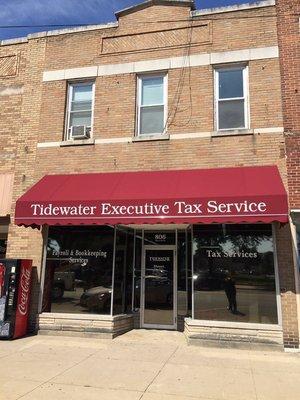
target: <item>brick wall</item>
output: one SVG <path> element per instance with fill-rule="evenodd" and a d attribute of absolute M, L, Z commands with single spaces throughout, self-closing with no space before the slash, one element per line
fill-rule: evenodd
<path fill-rule="evenodd" d="M 0 49 L 0 138 L 0 173 L 13 173 L 15 169 L 15 164 L 17 151 L 18 135 L 21 124 L 21 111 L 23 95 L 23 91 L 24 75 L 26 67 L 26 44 L 19 44 L 12 46 L 1 46 Z"/>
<path fill-rule="evenodd" d="M 300 32 L 299 28 L 300 8 L 300 2 L 297 0 L 277 0 L 277 12 L 278 38 L 280 53 L 280 62 L 282 81 L 283 110 L 284 124 L 286 139 L 287 163 L 289 184 L 290 204 L 291 208 L 300 208 Z"/>
<path fill-rule="evenodd" d="M 288 179 L 289 201 L 291 209 L 300 209 L 300 24 L 300 2 L 297 0 L 276 0 L 277 20 L 277 26 L 280 62 L 282 93 L 283 117 L 284 124 Z M 296 266 L 296 292 L 298 296 L 298 317 L 300 320 L 300 302 L 299 271 Z M 289 307 L 295 308 L 295 305 Z M 296 259 L 295 263 L 297 267 Z"/>
<path fill-rule="evenodd" d="M 299 331 L 297 315 L 297 308 L 295 279 L 294 272 L 294 264 L 292 243 L 291 232 L 289 224 L 282 226 L 278 224 L 275 231 L 276 236 L 277 258 L 279 268 L 279 281 L 281 297 L 282 318 L 284 341 L 285 347 L 296 348 L 299 344 Z"/>

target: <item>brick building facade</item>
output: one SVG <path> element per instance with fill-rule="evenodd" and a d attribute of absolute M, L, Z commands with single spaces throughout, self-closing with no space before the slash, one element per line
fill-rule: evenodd
<path fill-rule="evenodd" d="M 300 97 L 299 93 L 300 75 L 300 36 L 299 29 L 300 5 L 298 1 L 285 1 L 277 0 L 276 4 L 278 21 L 277 19 L 278 38 L 280 62 L 282 85 L 282 97 L 284 126 L 287 162 L 288 181 L 292 228 L 295 251 L 295 268 L 296 284 L 298 288 L 298 313 L 300 304 L 299 263 L 300 213 L 299 169 L 300 165 Z"/>
<path fill-rule="evenodd" d="M 122 313 L 113 314 L 114 299 L 108 315 L 91 308 L 92 313 L 74 312 L 76 290 L 80 292 L 80 307 L 87 307 L 84 299 L 93 287 L 87 285 L 82 269 L 65 270 L 62 264 L 51 274 L 49 250 L 47 256 L 47 238 L 72 237 L 75 232 L 44 225 L 42 230 L 16 225 L 14 221 L 16 201 L 44 176 L 53 175 L 155 171 L 196 170 L 277 166 L 285 189 L 289 190 L 286 157 L 286 147 L 290 152 L 289 139 L 284 136 L 286 101 L 282 102 L 278 47 L 276 9 L 273 1 L 200 11 L 194 10 L 194 1 L 156 1 L 143 3 L 117 13 L 117 22 L 105 25 L 33 34 L 24 39 L 1 42 L 0 53 L 1 106 L 2 158 L 0 162 L 0 173 L 14 173 L 14 180 L 6 256 L 33 259 L 36 269 L 31 311 L 33 324 L 45 331 L 76 331 L 87 334 L 98 333 L 115 334 L 135 326 L 147 326 L 141 315 L 147 308 L 145 297 L 146 283 L 136 274 L 145 268 L 146 258 L 130 275 L 134 287 L 143 292 L 136 306 L 134 294 L 130 311 L 123 303 Z M 233 274 L 232 268 L 213 264 L 215 281 L 212 285 L 194 282 L 206 273 L 196 262 L 202 236 L 201 229 L 196 226 L 193 234 L 188 224 L 177 224 L 176 241 L 184 232 L 186 257 L 193 251 L 191 266 L 185 265 L 186 286 L 180 291 L 186 293 L 184 311 L 174 317 L 176 327 L 183 326 L 189 341 L 235 341 L 241 343 L 273 344 L 293 348 L 298 346 L 299 338 L 293 252 L 290 226 L 274 217 L 264 232 L 259 234 L 264 219 L 258 217 L 253 230 L 249 224 L 218 224 L 227 243 L 235 243 L 228 232 L 233 230 L 232 237 L 253 238 L 252 245 L 244 243 L 245 249 L 256 248 L 253 254 L 261 260 L 261 265 L 238 263 Z M 224 303 L 223 280 L 233 279 L 238 302 L 245 302 L 243 312 L 234 309 L 225 286 L 231 318 L 214 301 L 214 296 Z M 55 310 L 44 308 L 47 280 L 52 282 L 52 302 L 56 287 Z M 147 226 L 133 227 L 135 239 L 147 235 Z M 115 232 L 113 264 L 114 269 L 118 258 L 118 237 Z M 74 281 L 68 291 L 63 273 Z M 174 297 L 173 305 L 178 311 L 180 294 Z M 269 301 L 274 313 L 271 317 L 265 309 Z M 60 297 L 62 291 L 69 296 L 65 304 Z M 112 292 L 119 285 L 114 274 Z M 97 296 L 105 298 L 108 292 L 97 292 Z M 251 300 L 256 290 L 260 300 Z M 75 119 L 88 122 L 72 124 Z M 152 326 L 165 327 L 164 323 L 157 323 Z M 194 241 L 194 245 L 188 246 L 188 240 Z M 234 254 L 244 254 L 240 248 Z M 65 305 L 71 303 L 73 312 Z M 85 126 L 77 131 L 72 127 Z M 268 261 L 272 252 L 273 264 Z M 206 300 L 201 303 L 202 291 Z M 169 223 L 164 229 L 172 230 Z"/>

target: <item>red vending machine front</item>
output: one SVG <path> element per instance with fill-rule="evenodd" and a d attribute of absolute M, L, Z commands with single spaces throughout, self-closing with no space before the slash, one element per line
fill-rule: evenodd
<path fill-rule="evenodd" d="M 32 274 L 32 260 L 10 259 L 0 260 L 0 338 L 12 339 L 24 336 L 28 330 L 28 324 L 31 286 Z"/>

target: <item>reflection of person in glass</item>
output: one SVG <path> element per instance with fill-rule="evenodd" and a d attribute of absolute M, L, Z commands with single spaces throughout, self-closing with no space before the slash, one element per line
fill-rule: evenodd
<path fill-rule="evenodd" d="M 232 312 L 233 314 L 237 314 L 236 288 L 233 274 L 231 273 L 226 276 L 224 282 L 224 288 L 228 301 L 228 310 Z"/>

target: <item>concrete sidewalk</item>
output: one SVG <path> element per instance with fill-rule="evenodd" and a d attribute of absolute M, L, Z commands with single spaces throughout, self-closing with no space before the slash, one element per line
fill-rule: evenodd
<path fill-rule="evenodd" d="M 20 399 L 31 400 L 138 400 L 190 400 L 194 399 L 211 400 L 250 400 L 254 399 L 263 400 L 300 400 L 300 354 L 239 350 L 203 348 L 187 346 L 183 334 L 176 332 L 134 330 L 112 341 L 108 340 L 43 336 L 30 337 L 10 342 L 0 340 L 0 400 Z"/>

